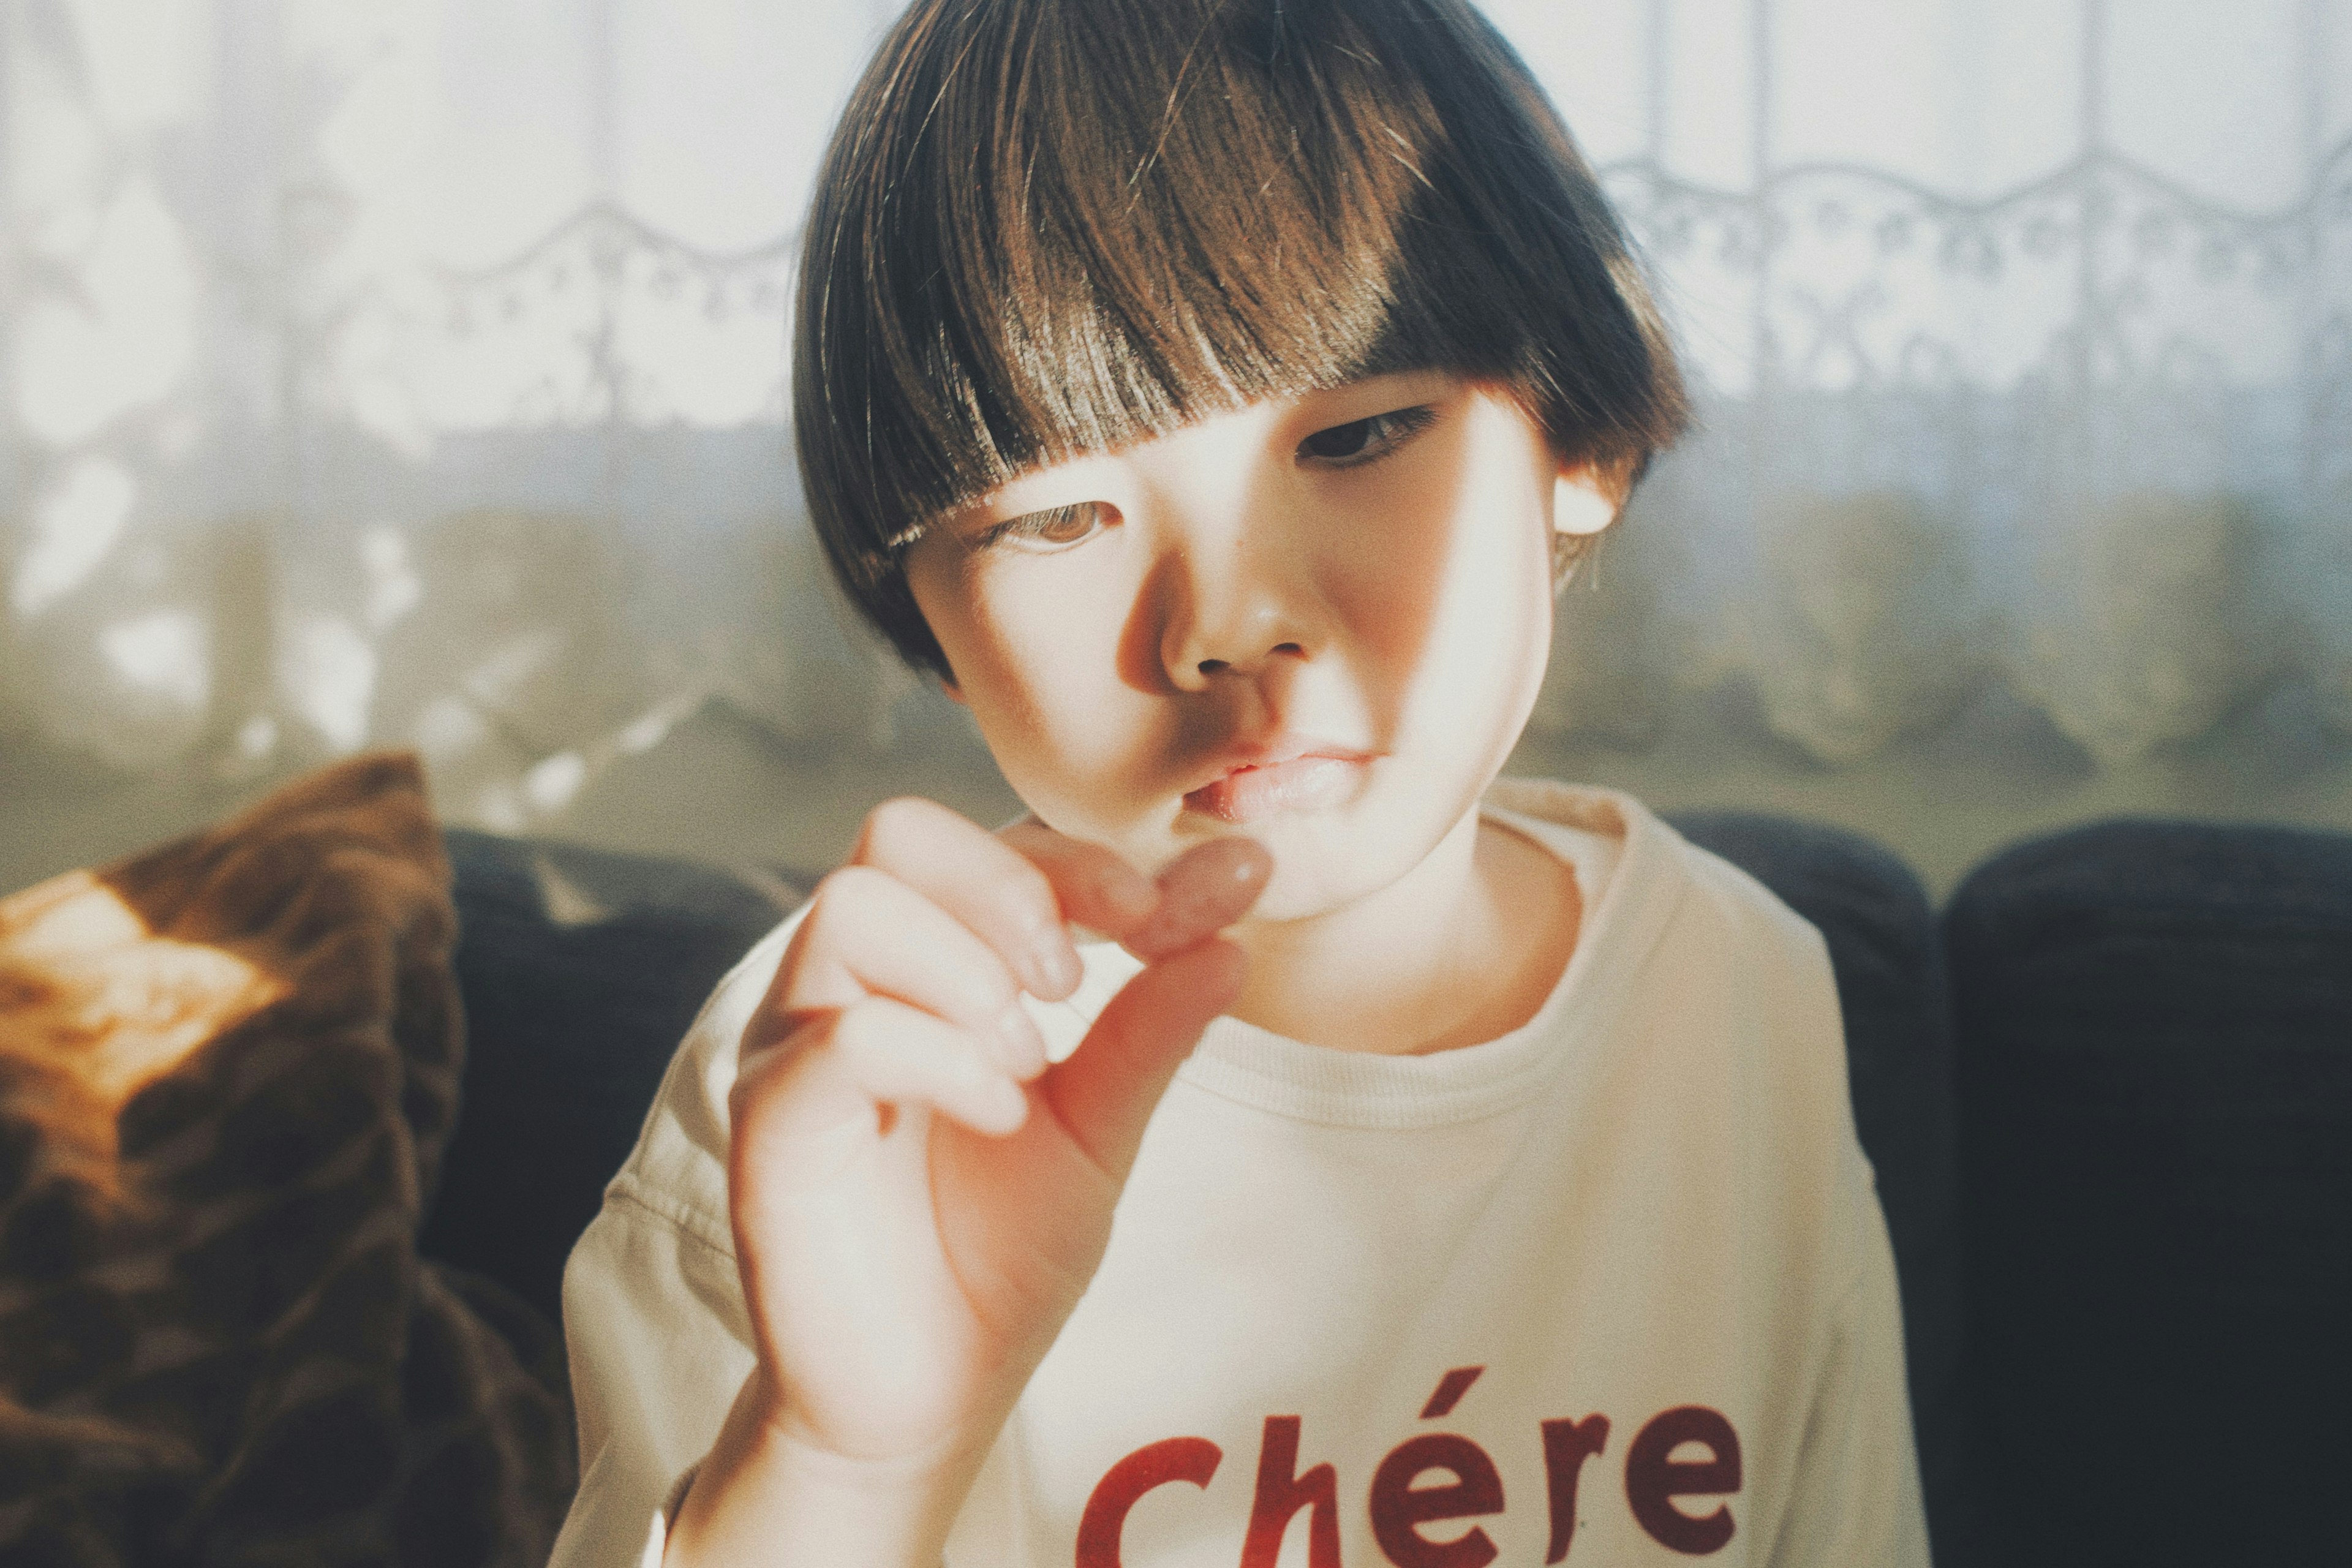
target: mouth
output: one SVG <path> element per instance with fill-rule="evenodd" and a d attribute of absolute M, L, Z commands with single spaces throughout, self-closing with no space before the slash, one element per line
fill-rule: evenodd
<path fill-rule="evenodd" d="M 1243 825 L 1286 812 L 1314 810 L 1338 804 L 1360 787 L 1369 771 L 1371 756 L 1345 748 L 1315 746 L 1268 747 L 1257 759 L 1229 764 L 1220 775 L 1183 795 L 1185 808 L 1229 824 Z"/>

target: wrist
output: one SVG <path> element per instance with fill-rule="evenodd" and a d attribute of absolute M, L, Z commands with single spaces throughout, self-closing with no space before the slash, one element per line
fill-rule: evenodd
<path fill-rule="evenodd" d="M 670 1524 L 663 1563 L 668 1565 L 751 1561 L 848 1568 L 939 1568 L 946 1539 L 986 1453 L 966 1445 L 943 1446 L 936 1451 L 879 1457 L 847 1456 L 823 1446 L 793 1416 L 761 1370 L 754 1369 L 731 1408 L 710 1453 L 702 1461 Z"/>

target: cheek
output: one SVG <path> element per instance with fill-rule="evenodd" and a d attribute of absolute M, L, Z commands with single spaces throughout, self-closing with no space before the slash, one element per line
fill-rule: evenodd
<path fill-rule="evenodd" d="M 1381 681 L 1408 704 L 1405 722 L 1460 731 L 1486 723 L 1499 706 L 1523 718 L 1548 661 L 1551 620 L 1549 539 L 1537 516 L 1515 495 L 1466 496 L 1441 525 L 1395 531 L 1396 548 L 1349 563 L 1344 594 L 1351 602 L 1347 617 Z"/>
<path fill-rule="evenodd" d="M 1117 651 L 1127 617 L 1116 585 L 1057 565 L 1050 569 L 1004 574 L 944 607 L 931 624 L 957 673 L 960 689 L 1005 779 L 1041 816 L 1058 826 L 1074 827 L 1116 807 L 1108 789 L 1148 747 L 1149 713 L 1118 679 Z"/>
<path fill-rule="evenodd" d="M 1490 535 L 1477 560 L 1464 562 L 1442 616 L 1444 630 L 1430 660 L 1432 689 L 1451 693 L 1455 700 L 1442 711 L 1470 744 L 1492 735 L 1507 748 L 1530 712 L 1548 667 L 1552 614 L 1548 560 Z"/>
<path fill-rule="evenodd" d="M 1551 535 L 1547 510 L 1552 481 L 1549 451 L 1517 410 L 1481 397 L 1465 405 L 1449 443 L 1433 444 L 1385 474 L 1363 497 L 1362 510 L 1344 526 L 1332 561 L 1350 603 L 1345 618 L 1391 688 L 1420 695 L 1433 711 L 1418 717 L 1456 731 L 1479 722 L 1496 707 L 1529 704 L 1549 658 Z"/>

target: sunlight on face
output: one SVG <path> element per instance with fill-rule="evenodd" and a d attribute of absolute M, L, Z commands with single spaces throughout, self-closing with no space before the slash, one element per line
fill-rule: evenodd
<path fill-rule="evenodd" d="M 1044 822 L 1154 868 L 1205 837 L 1244 832 L 1272 850 L 1277 869 L 1258 915 L 1286 920 L 1327 911 L 1397 881 L 1470 814 L 1517 738 L 1544 674 L 1549 638 L 1556 458 L 1516 403 L 1444 374 L 1418 372 L 1255 405 L 1143 444 L 1034 471 L 929 531 L 907 562 L 914 594 L 1006 779 Z M 1571 507 L 1580 528 L 1606 520 L 1608 508 Z M 1562 494 L 1589 500 L 1591 488 L 1572 476 Z"/>

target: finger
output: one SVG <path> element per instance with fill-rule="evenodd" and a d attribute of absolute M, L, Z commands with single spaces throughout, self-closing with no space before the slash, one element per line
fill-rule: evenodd
<path fill-rule="evenodd" d="M 1031 816 L 1000 829 L 996 837 L 1040 868 L 1055 889 L 1066 919 L 1107 936 L 1124 932 L 1152 914 L 1160 896 L 1153 881 L 1107 847 L 1055 831 Z"/>
<path fill-rule="evenodd" d="M 939 905 L 997 952 L 1025 990 L 1049 1001 L 1068 996 L 1084 974 L 1066 922 L 1062 897 L 1048 869 L 944 806 L 912 796 L 886 802 L 868 815 L 850 862 L 887 872 Z M 1055 870 L 1073 863 L 1057 860 Z"/>
<path fill-rule="evenodd" d="M 833 872 L 821 883 L 784 965 L 775 1001 L 786 1027 L 803 1012 L 849 1007 L 870 994 L 888 996 L 992 1039 L 1003 1068 L 1024 1079 L 1042 1070 L 1046 1059 L 1044 1041 L 1018 1001 L 1020 984 L 993 949 L 935 903 L 881 869 L 854 864 Z"/>
<path fill-rule="evenodd" d="M 1125 934 L 1122 944 L 1147 963 L 1191 946 L 1241 919 L 1263 890 L 1272 870 L 1272 858 L 1265 848 L 1245 837 L 1234 836 L 1216 837 L 1190 850 L 1160 875 L 1160 905 L 1146 922 Z"/>
<path fill-rule="evenodd" d="M 971 1033 L 889 998 L 871 997 L 840 1012 L 824 1046 L 835 1053 L 851 1082 L 876 1102 L 897 1105 L 919 1101 L 980 1132 L 1001 1136 L 1017 1130 L 1027 1116 L 1027 1096 L 995 1063 L 985 1045 Z"/>
<path fill-rule="evenodd" d="M 1172 1076 L 1210 1021 L 1229 1005 L 1241 988 L 1245 960 L 1238 946 L 1213 939 L 1145 968 L 1112 998 L 1075 1053 L 1042 1078 L 1039 1091 L 1091 1160 L 1116 1179 L 1124 1180 L 1149 1120 Z"/>

